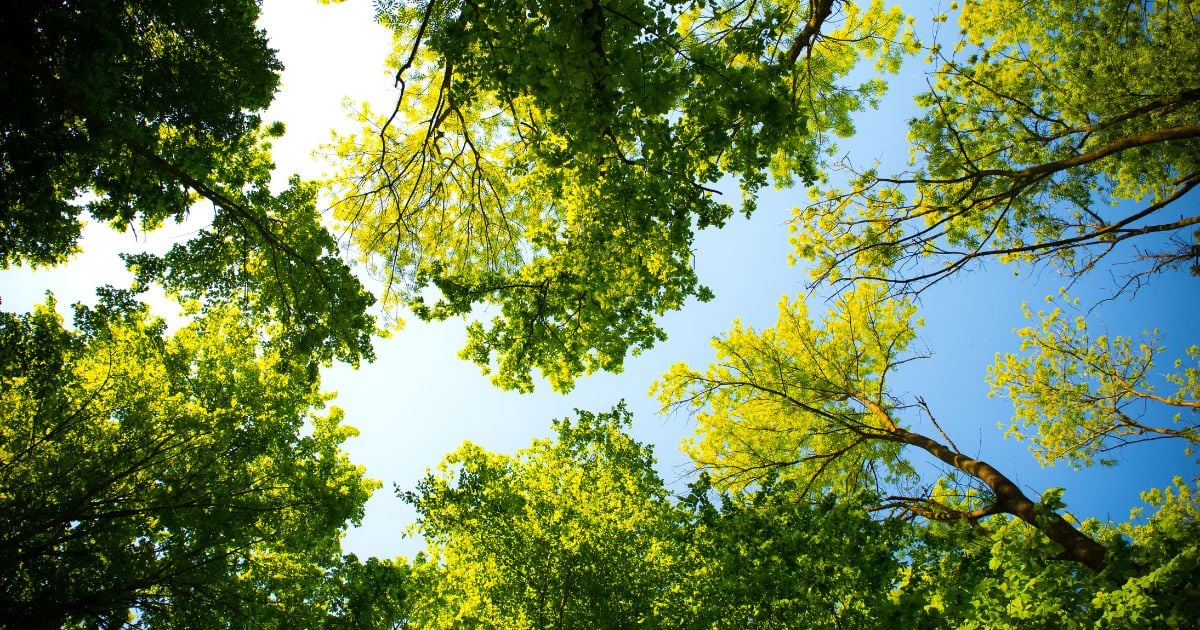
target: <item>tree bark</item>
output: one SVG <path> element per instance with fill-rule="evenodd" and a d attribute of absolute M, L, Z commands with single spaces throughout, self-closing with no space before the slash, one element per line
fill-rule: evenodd
<path fill-rule="evenodd" d="M 1038 505 L 1024 494 L 1015 483 L 988 463 L 959 453 L 926 436 L 896 427 L 892 432 L 896 441 L 918 447 L 957 469 L 983 482 L 994 493 L 997 511 L 1015 516 L 1043 533 L 1051 540 L 1064 548 L 1063 557 L 1076 561 L 1095 571 L 1104 570 L 1106 549 L 1101 545 L 1071 525 L 1060 515 L 1052 511 L 1039 509 Z"/>

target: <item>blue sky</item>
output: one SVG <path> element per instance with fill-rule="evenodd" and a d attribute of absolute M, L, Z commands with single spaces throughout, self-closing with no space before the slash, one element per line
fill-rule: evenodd
<path fill-rule="evenodd" d="M 362 556 L 413 555 L 421 543 L 401 536 L 412 515 L 391 491 L 393 483 L 407 490 L 446 453 L 468 439 L 492 450 L 510 452 L 549 432 L 551 419 L 572 415 L 573 408 L 603 411 L 624 398 L 636 418 L 635 438 L 655 444 L 662 476 L 682 489 L 689 467 L 677 444 L 694 430 L 686 415 L 662 416 L 647 394 L 650 384 L 676 361 L 703 368 L 713 357 L 708 340 L 727 329 L 735 317 L 759 329 L 774 324 L 781 295 L 804 293 L 806 273 L 788 265 L 787 220 L 804 193 L 789 191 L 766 194 L 753 218 L 735 217 L 723 230 L 702 232 L 696 240 L 696 260 L 701 280 L 715 291 L 717 299 L 662 318 L 670 340 L 627 362 L 625 372 L 584 377 L 569 395 L 554 394 L 544 383 L 534 395 L 497 391 L 474 365 L 456 358 L 465 336 L 462 321 L 427 324 L 412 320 L 391 338 L 376 341 L 378 360 L 355 371 L 340 365 L 323 372 L 325 388 L 339 392 L 336 403 L 362 435 L 346 444 L 352 458 L 385 484 L 368 505 L 366 522 L 345 539 L 345 548 Z M 986 270 L 957 276 L 923 293 L 920 312 L 927 323 L 920 336 L 934 356 L 907 366 L 893 381 L 895 394 L 922 395 L 959 446 L 999 467 L 1034 497 L 1047 487 L 1064 486 L 1069 509 L 1081 516 L 1124 519 L 1144 488 L 1166 485 L 1173 475 L 1195 476 L 1200 470 L 1176 443 L 1158 443 L 1125 449 L 1120 467 L 1077 472 L 1064 467 L 1040 469 L 1023 444 L 1004 439 L 997 425 L 1012 415 L 1008 400 L 987 398 L 985 371 L 997 352 L 1015 351 L 1018 342 L 1011 329 L 1022 326 L 1021 301 L 1037 305 L 1066 282 L 1051 270 L 1020 273 L 992 262 Z M 281 182 L 292 172 L 317 178 L 324 168 L 309 156 L 334 127 L 348 128 L 343 98 L 389 105 L 391 81 L 382 64 L 391 47 L 386 32 L 372 22 L 370 4 L 361 0 L 328 7 L 311 0 L 265 0 L 262 23 L 286 67 L 281 93 L 266 118 L 286 121 L 289 133 L 275 144 Z M 83 255 L 63 268 L 31 274 L 25 270 L 0 271 L 0 292 L 7 310 L 26 310 L 52 289 L 63 306 L 76 301 L 92 302 L 95 286 L 129 282 L 116 253 L 131 249 L 164 249 L 204 224 L 203 210 L 189 224 L 166 226 L 152 235 L 120 235 L 89 225 Z M 1103 303 L 1093 314 L 1094 329 L 1129 335 L 1157 326 L 1174 357 L 1196 339 L 1197 279 L 1181 274 L 1159 278 L 1135 297 Z M 838 143 L 860 164 L 880 158 L 898 166 L 907 155 L 904 122 L 914 114 L 910 94 L 926 85 L 920 63 L 910 63 L 892 80 L 893 90 L 878 110 L 860 115 L 856 139 Z M 1075 287 L 1073 292 L 1086 300 L 1112 288 L 1108 274 L 1101 271 Z M 169 316 L 172 306 L 161 304 L 158 313 Z M 814 313 L 823 303 L 815 296 Z"/>

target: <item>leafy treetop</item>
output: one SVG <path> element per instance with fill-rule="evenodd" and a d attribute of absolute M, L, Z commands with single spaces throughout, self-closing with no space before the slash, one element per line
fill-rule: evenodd
<path fill-rule="evenodd" d="M 874 102 L 884 85 L 875 78 L 852 90 L 839 83 L 863 56 L 876 58 L 879 68 L 894 69 L 904 48 L 904 19 L 876 1 L 863 8 L 848 2 L 692 2 L 555 0 L 535 3 L 430 0 L 418 3 L 380 2 L 379 19 L 395 31 L 396 107 L 382 114 L 361 111 L 362 134 L 342 138 L 335 149 L 342 166 L 336 216 L 350 226 L 355 246 L 386 284 L 385 302 L 407 305 L 423 320 L 469 314 L 476 304 L 496 304 L 500 315 L 471 325 L 463 355 L 494 374 L 494 383 L 506 389 L 530 390 L 535 367 L 559 390 L 569 389 L 577 376 L 599 370 L 619 371 L 626 355 L 644 350 L 665 337 L 654 318 L 694 297 L 709 298 L 693 270 L 693 229 L 724 224 L 734 209 L 712 186 L 727 176 L 739 179 L 745 213 L 754 209 L 754 194 L 773 178 L 780 186 L 816 178 L 815 160 L 826 132 L 850 133 L 850 113 Z"/>
<path fill-rule="evenodd" d="M 1140 343 L 1131 337 L 1101 335 L 1093 337 L 1084 316 L 1069 317 L 1064 309 L 1074 309 L 1078 304 L 1063 292 L 1054 310 L 1034 312 L 1026 305 L 1025 317 L 1038 320 L 1038 325 L 1020 328 L 1021 352 L 998 355 L 987 376 L 994 394 L 1001 393 L 1013 401 L 1015 412 L 1009 434 L 1027 439 L 1037 459 L 1046 466 L 1065 460 L 1077 467 L 1091 465 L 1099 455 L 1101 463 L 1114 463 L 1102 455 L 1128 444 L 1149 440 L 1180 439 L 1186 444 L 1189 455 L 1200 439 L 1200 370 L 1195 365 L 1200 356 L 1200 348 L 1194 345 L 1186 350 L 1186 358 L 1175 359 L 1172 372 L 1161 372 L 1154 360 L 1165 350 L 1154 333 Z"/>
<path fill-rule="evenodd" d="M 278 351 L 262 344 L 263 324 L 230 305 L 211 309 L 172 335 L 126 292 L 105 290 L 96 309 L 77 308 L 76 330 L 65 330 L 52 300 L 29 315 L 0 314 L 0 585 L 2 618 L 17 626 L 47 627 L 90 622 L 125 624 L 134 608 L 148 626 L 180 619 L 209 627 L 252 614 L 276 615 L 267 596 L 258 597 L 248 583 L 270 590 L 279 586 L 266 568 L 282 556 L 309 567 L 334 567 L 340 560 L 340 538 L 348 523 L 361 520 L 364 504 L 379 482 L 364 478 L 362 467 L 352 464 L 339 446 L 357 431 L 341 424 L 341 410 L 318 413 L 330 397 L 316 389 L 303 368 L 290 365 Z"/>
<path fill-rule="evenodd" d="M 488 452 L 469 442 L 446 457 L 439 469 L 402 496 L 419 513 L 415 529 L 429 542 L 428 555 L 417 558 L 413 574 L 425 591 L 411 613 L 410 621 L 420 627 L 458 627 L 467 626 L 521 628 L 632 626 L 642 622 L 658 590 L 669 580 L 673 554 L 667 543 L 672 511 L 665 488 L 654 470 L 651 448 L 636 442 L 625 433 L 631 420 L 627 411 L 621 406 L 608 413 L 578 412 L 578 419 L 556 421 L 554 440 L 539 440 L 512 456 Z"/>
<path fill-rule="evenodd" d="M 1120 0 L 1058 0 L 1043 2 L 965 0 L 959 15 L 960 37 L 951 44 L 931 46 L 929 58 L 937 63 L 929 91 L 916 99 L 923 112 L 910 123 L 911 171 L 889 176 L 871 168 L 855 172 L 847 188 L 813 189 L 814 204 L 796 210 L 793 226 L 797 257 L 814 261 L 813 279 L 878 278 L 917 290 L 986 256 L 1013 261 L 1052 261 L 1071 276 L 1086 272 L 1121 242 L 1137 238 L 1136 255 L 1148 263 L 1129 278 L 1134 285 L 1150 273 L 1191 263 L 1196 272 L 1197 237 L 1189 231 L 1200 219 L 1178 203 L 1200 180 L 1200 84 L 1193 69 L 1200 65 L 1198 8 L 1195 2 L 1131 3 Z"/>
<path fill-rule="evenodd" d="M 1060 516 L 1056 500 L 1035 501 L 994 465 L 961 452 L 939 426 L 922 399 L 907 404 L 891 395 L 886 385 L 890 371 L 914 358 L 907 349 L 915 337 L 914 307 L 908 301 L 887 298 L 887 285 L 865 282 L 844 293 L 818 325 L 808 315 L 803 302 L 782 301 L 778 325 L 760 332 L 737 325 L 726 337 L 714 340 L 718 359 L 702 373 L 678 363 L 654 387 L 665 407 L 680 406 L 698 411 L 698 442 L 690 445 L 695 461 L 719 473 L 718 481 L 731 488 L 746 488 L 773 474 L 798 480 L 804 494 L 829 491 L 848 496 L 862 490 L 890 494 L 879 507 L 926 519 L 977 522 L 999 514 L 1016 517 L 1061 547 L 1061 556 L 1098 571 L 1105 567 L 1105 548 Z M 958 501 L 952 488 L 928 483 L 909 492 L 917 473 L 903 456 L 905 449 L 924 451 L 956 477 L 965 474 L 972 486 L 965 501 Z M 941 437 L 941 441 L 910 429 L 901 420 L 906 408 L 922 408 Z"/>
<path fill-rule="evenodd" d="M 254 0 L 218 4 L 164 2 L 159 0 L 79 2 L 65 1 L 13 4 L 0 15 L 0 86 L 8 96 L 0 113 L 5 168 L 0 172 L 0 203 L 6 210 L 0 238 L 0 259 L 5 267 L 12 263 L 57 264 L 73 252 L 80 233 L 79 215 L 85 208 L 96 220 L 112 222 L 120 230 L 140 219 L 145 230 L 184 213 L 190 204 L 187 184 L 161 169 L 163 161 L 203 182 L 218 166 L 223 148 L 260 124 L 256 112 L 268 106 L 277 87 L 280 65 L 255 22 L 260 8 Z M 87 194 L 88 201 L 80 205 L 75 198 Z"/>
<path fill-rule="evenodd" d="M 337 245 L 321 223 L 315 204 L 316 187 L 293 180 L 281 194 L 272 194 L 269 140 L 283 133 L 282 123 L 262 127 L 258 114 L 273 99 L 281 66 L 256 23 L 260 6 L 256 0 L 216 3 L 185 3 L 157 0 L 15 3 L 0 14 L 0 89 L 9 95 L 0 111 L 0 264 L 59 265 L 76 251 L 84 213 L 121 231 L 130 228 L 154 229 L 170 218 L 181 222 L 199 198 L 214 204 L 214 221 L 193 240 L 176 245 L 167 256 L 136 255 L 128 260 L 142 286 L 155 281 L 180 298 L 200 297 L 214 304 L 240 299 L 240 305 L 284 324 L 278 331 L 278 343 L 289 346 L 295 360 L 316 365 L 336 358 L 353 363 L 372 357 L 373 318 L 365 311 L 374 301 L 339 258 Z"/>

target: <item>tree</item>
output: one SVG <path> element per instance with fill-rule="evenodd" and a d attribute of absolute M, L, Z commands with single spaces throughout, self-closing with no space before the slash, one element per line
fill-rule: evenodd
<path fill-rule="evenodd" d="M 268 106 L 277 86 L 279 65 L 262 32 L 255 29 L 257 2 L 246 0 L 221 5 L 147 0 L 133 3 L 60 1 L 8 5 L 0 17 L 3 63 L 0 81 L 8 95 L 0 123 L 3 129 L 5 231 L 1 239 L 4 265 L 25 261 L 40 265 L 60 263 L 74 250 L 80 227 L 77 218 L 84 206 L 73 201 L 85 192 L 95 196 L 85 207 L 97 220 L 112 221 L 122 229 L 139 217 L 149 229 L 188 210 L 191 183 L 165 171 L 167 165 L 202 183 L 218 168 L 221 150 L 258 126 L 256 112 Z"/>
<path fill-rule="evenodd" d="M 377 332 L 374 318 L 367 310 L 376 302 L 340 257 L 338 244 L 323 224 L 317 203 L 318 185 L 293 177 L 284 191 L 274 195 L 269 189 L 273 167 L 267 142 L 261 133 L 251 132 L 224 154 L 217 176 L 229 189 L 233 204 L 267 231 L 248 228 L 235 212 L 218 212 L 209 226 L 161 256 L 145 253 L 122 256 L 134 275 L 136 288 L 142 290 L 157 282 L 177 301 L 197 300 L 209 306 L 235 302 L 247 312 L 281 325 L 273 329 L 272 344 L 280 347 L 287 359 L 308 366 L 310 377 L 315 379 L 317 366 L 337 359 L 357 366 L 362 359 L 374 360 L 371 336 Z"/>
<path fill-rule="evenodd" d="M 683 537 L 678 571 L 670 592 L 664 596 L 658 614 L 660 627 L 765 628 L 905 627 L 909 624 L 885 624 L 893 615 L 889 594 L 903 567 L 898 552 L 908 544 L 906 525 L 898 520 L 876 520 L 863 508 L 873 501 L 868 496 L 839 497 L 829 494 L 810 501 L 797 496 L 796 483 L 768 481 L 754 491 L 713 494 L 710 478 L 703 473 L 690 494 L 680 499 L 677 535 Z"/>
<path fill-rule="evenodd" d="M 10 4 L 0 14 L 0 87 L 8 96 L 0 114 L 0 268 L 19 263 L 39 266 L 63 263 L 77 248 L 83 212 L 119 230 L 156 228 L 170 218 L 181 222 L 200 198 L 212 203 L 216 212 L 211 226 L 192 241 L 175 246 L 164 259 L 141 254 L 130 261 L 141 283 L 158 282 L 178 296 L 224 300 L 237 290 L 245 294 L 247 306 L 283 323 L 279 339 L 315 365 L 335 358 L 353 363 L 373 356 L 369 340 L 375 324 L 365 311 L 374 301 L 340 260 L 336 243 L 321 224 L 315 205 L 315 186 L 294 181 L 282 194 L 271 194 L 269 139 L 284 132 L 282 123 L 262 127 L 258 114 L 272 101 L 281 67 L 256 24 L 259 11 L 257 0 L 217 3 L 140 0 L 134 2 L 61 0 Z"/>
<path fill-rule="evenodd" d="M 419 557 L 413 566 L 414 582 L 421 595 L 414 602 L 409 623 L 417 627 L 504 627 L 508 628 L 621 627 L 650 623 L 656 599 L 669 582 L 674 551 L 667 545 L 673 511 L 662 483 L 654 471 L 651 448 L 637 443 L 622 431 L 630 423 L 629 413 L 619 406 L 609 413 L 578 412 L 577 420 L 554 421 L 555 439 L 538 441 L 513 456 L 490 453 L 468 442 L 444 459 L 437 474 L 430 474 L 402 498 L 415 507 L 419 516 L 414 528 L 428 543 L 428 556 Z"/>
<path fill-rule="evenodd" d="M 1198 516 L 1195 492 L 1177 477 L 1172 487 L 1143 493 L 1143 498 L 1155 511 L 1147 520 L 1135 508 L 1128 523 L 1113 525 L 1090 520 L 1080 526 L 1109 549 L 1109 568 L 1096 574 L 1075 563 L 1048 561 L 1050 543 L 1016 519 L 996 518 L 971 526 L 951 521 L 928 524 L 919 535 L 919 543 L 905 547 L 906 564 L 892 596 L 903 616 L 903 627 L 941 628 L 1048 627 L 1087 628 L 1185 628 L 1195 624 L 1200 551 L 1195 538 Z"/>
<path fill-rule="evenodd" d="M 404 495 L 419 511 L 416 531 L 426 535 L 430 554 L 418 556 L 407 578 L 401 627 L 612 627 L 817 628 L 856 627 L 988 628 L 1009 625 L 1079 627 L 1188 627 L 1195 615 L 1200 553 L 1194 537 L 1200 522 L 1196 491 L 1177 478 L 1172 487 L 1143 494 L 1155 513 L 1146 520 L 1136 509 L 1129 523 L 1115 525 L 1088 519 L 1077 530 L 1106 548 L 1102 572 L 1064 558 L 1062 546 L 1044 533 L 1061 507 L 1060 490 L 1049 491 L 1039 506 L 1041 526 L 1003 512 L 979 519 L 964 516 L 986 499 L 940 480 L 923 507 L 905 503 L 899 513 L 887 513 L 901 497 L 881 497 L 868 488 L 852 496 L 813 491 L 814 484 L 791 468 L 775 467 L 744 487 L 715 492 L 712 478 L 703 473 L 688 495 L 663 502 L 667 494 L 645 459 L 616 454 L 627 447 L 648 454 L 623 432 L 630 419 L 620 407 L 610 414 L 580 413 L 576 422 L 556 421 L 556 439 L 540 441 L 513 456 L 490 453 L 468 443 L 444 460 L 441 470 Z M 654 516 L 645 519 L 649 499 Z"/>
<path fill-rule="evenodd" d="M 285 630 L 292 628 L 325 628 L 376 629 L 405 627 L 408 602 L 416 593 L 410 592 L 410 567 L 403 559 L 387 560 L 372 557 L 363 561 L 353 554 L 324 558 L 319 563 L 303 552 L 299 553 L 272 553 L 257 557 L 252 569 L 242 576 L 238 584 L 243 599 L 259 605 L 242 607 L 234 615 L 219 619 L 214 624 Z M 197 617 L 181 616 L 174 625 L 188 627 L 197 625 Z"/>
<path fill-rule="evenodd" d="M 1147 263 L 1129 278 L 1132 287 L 1152 273 L 1190 264 L 1195 274 L 1200 238 L 1188 232 L 1199 220 L 1178 203 L 1200 180 L 1200 125 L 1200 83 L 1192 70 L 1200 61 L 1194 42 L 1200 34 L 1199 8 L 1194 2 L 1132 3 L 1115 0 L 1061 0 L 1038 2 L 964 0 L 959 20 L 962 38 L 949 45 L 930 47 L 930 58 L 938 63 L 929 91 L 917 98 L 923 113 L 910 123 L 911 171 L 892 176 L 880 175 L 874 167 L 854 173 L 848 187 L 814 191 L 815 203 L 797 211 L 794 223 L 797 256 L 814 262 L 813 279 L 878 278 L 916 290 L 984 258 L 1032 262 L 1052 261 L 1068 275 L 1083 274 L 1121 243 L 1130 240 L 1136 256 Z"/>
<path fill-rule="evenodd" d="M 894 398 L 887 388 L 888 373 L 915 357 L 906 351 L 915 337 L 914 306 L 905 300 L 887 299 L 885 285 L 865 283 L 845 293 L 818 326 L 808 317 L 804 302 L 782 300 L 777 326 L 757 332 L 736 322 L 733 331 L 713 342 L 718 358 L 703 374 L 678 363 L 654 386 L 665 407 L 686 406 L 697 410 L 699 441 L 689 445 L 689 453 L 697 463 L 716 472 L 719 483 L 730 488 L 747 487 L 770 473 L 798 480 L 804 494 L 827 491 L 849 496 L 863 489 L 884 494 L 914 480 L 915 470 L 903 454 L 904 448 L 916 448 L 932 456 L 953 475 L 964 475 L 979 487 L 969 492 L 965 502 L 951 502 L 953 487 L 928 484 L 916 494 L 896 492 L 879 507 L 931 520 L 977 521 L 999 514 L 1013 515 L 1061 547 L 1061 556 L 1098 571 L 1105 567 L 1105 548 L 1066 521 L 1055 509 L 1062 489 L 1048 491 L 1041 502 L 1029 498 L 1014 482 L 991 464 L 961 452 L 943 432 L 941 442 L 905 427 L 900 413 L 918 407 L 926 411 L 935 429 L 942 431 L 921 399 L 908 403 Z"/>
<path fill-rule="evenodd" d="M 235 304 L 211 308 L 173 335 L 127 292 L 106 289 L 97 308 L 76 307 L 76 330 L 65 329 L 51 300 L 28 315 L 3 314 L 0 324 L 0 546 L 0 616 L 15 627 L 124 624 L 135 611 L 143 625 L 221 625 L 233 619 L 281 612 L 276 601 L 281 578 L 258 576 L 279 557 L 317 569 L 334 566 L 340 559 L 339 539 L 348 523 L 360 520 L 365 502 L 377 485 L 338 448 L 355 430 L 342 425 L 340 409 L 318 412 L 331 397 L 320 392 L 302 367 L 290 365 L 279 349 L 263 344 L 263 323 L 245 317 Z"/>
<path fill-rule="evenodd" d="M 538 441 L 512 456 L 490 453 L 469 443 L 446 457 L 439 471 L 402 496 L 419 512 L 414 532 L 424 535 L 430 549 L 412 564 L 408 623 L 416 627 L 467 626 L 557 628 L 580 627 L 832 627 L 867 624 L 893 615 L 887 595 L 902 565 L 897 553 L 910 538 L 904 522 L 876 520 L 863 509 L 865 498 L 825 496 L 813 502 L 797 499 L 793 483 L 784 481 L 748 492 L 714 494 L 708 477 L 701 477 L 688 496 L 674 501 L 655 472 L 649 447 L 638 444 L 625 433 L 632 418 L 620 405 L 610 413 L 577 412 L 577 419 L 555 421 L 555 438 Z"/>
<path fill-rule="evenodd" d="M 777 325 L 759 332 L 740 325 L 715 342 L 717 361 L 703 372 L 676 365 L 655 387 L 665 407 L 689 407 L 697 412 L 698 436 L 687 450 L 724 488 L 752 490 L 777 476 L 796 484 L 801 498 L 866 490 L 883 495 L 870 509 L 886 518 L 901 517 L 918 525 L 916 543 L 896 548 L 905 565 L 892 597 L 896 627 L 1094 626 L 1131 627 L 1186 627 L 1195 594 L 1196 546 L 1189 534 L 1197 519 L 1187 486 L 1145 496 L 1163 506 L 1150 525 L 1079 523 L 1065 513 L 1061 487 L 1032 500 L 995 466 L 958 450 L 922 398 L 899 398 L 888 391 L 888 375 L 913 355 L 915 307 L 897 294 L 918 292 L 984 258 L 1054 263 L 1074 277 L 1093 269 L 1117 244 L 1131 239 L 1146 264 L 1121 288 L 1138 286 L 1151 274 L 1187 264 L 1199 251 L 1188 231 L 1200 218 L 1170 215 L 1197 182 L 1197 84 L 1180 59 L 1193 59 L 1197 8 L 1191 4 L 1092 2 L 968 2 L 961 11 L 962 39 L 951 53 L 929 49 L 939 64 L 928 92 L 917 99 L 924 112 L 911 124 L 912 170 L 893 176 L 852 168 L 848 188 L 813 187 L 814 203 L 795 212 L 795 257 L 814 261 L 813 284 L 838 281 L 843 292 L 819 324 L 809 318 L 805 304 L 783 300 Z M 998 358 L 990 376 L 994 389 L 1011 395 L 1018 409 L 1012 432 L 1029 438 L 1043 463 L 1064 460 L 1080 466 L 1127 442 L 1170 437 L 1194 445 L 1195 370 L 1180 359 L 1165 377 L 1152 372 L 1160 344 L 1089 335 L 1086 319 L 1070 320 L 1057 310 L 1022 332 L 1022 354 Z M 922 450 L 943 468 L 941 478 L 922 480 L 909 456 Z M 922 420 L 930 431 L 911 428 Z"/>
<path fill-rule="evenodd" d="M 1036 458 L 1046 466 L 1065 460 L 1077 467 L 1093 464 L 1096 457 L 1127 444 L 1158 439 L 1179 439 L 1185 441 L 1189 455 L 1200 439 L 1200 400 L 1200 369 L 1185 366 L 1182 357 L 1174 362 L 1175 372 L 1155 373 L 1155 357 L 1165 350 L 1153 335 L 1138 345 L 1129 337 L 1102 335 L 1092 338 L 1085 317 L 1068 318 L 1060 306 L 1049 312 L 1037 311 L 1038 326 L 1019 329 L 1022 353 L 998 356 L 987 377 L 994 393 L 1001 393 L 1012 400 L 1016 411 L 1008 434 L 1028 440 Z M 1200 348 L 1194 345 L 1186 350 L 1189 363 L 1200 359 Z M 1076 305 L 1064 292 L 1060 300 L 1068 309 Z M 1159 394 L 1156 385 L 1174 390 Z M 1026 318 L 1034 318 L 1034 313 L 1026 306 Z"/>
<path fill-rule="evenodd" d="M 343 165 L 336 217 L 350 226 L 357 250 L 385 282 L 385 302 L 408 306 L 423 320 L 470 314 L 477 304 L 496 304 L 500 314 L 487 323 L 472 322 L 462 356 L 481 365 L 501 388 L 530 390 L 535 367 L 559 390 L 569 389 L 578 376 L 598 370 L 620 371 L 625 355 L 642 351 L 665 337 L 655 318 L 692 298 L 709 299 L 693 268 L 691 244 L 695 229 L 721 226 L 733 212 L 733 203 L 718 200 L 713 186 L 725 176 L 739 179 L 744 213 L 754 210 L 754 194 L 772 179 L 779 185 L 812 181 L 826 132 L 851 133 L 850 113 L 874 102 L 884 84 L 875 78 L 853 89 L 839 83 L 862 57 L 874 57 L 880 69 L 893 69 L 908 41 L 900 14 L 874 1 L 864 8 L 848 2 L 668 2 L 636 0 L 582 3 L 563 0 L 534 3 L 427 0 L 419 3 L 379 2 L 379 19 L 395 31 L 396 107 L 384 114 L 361 111 L 362 134 L 341 139 L 335 150 Z"/>

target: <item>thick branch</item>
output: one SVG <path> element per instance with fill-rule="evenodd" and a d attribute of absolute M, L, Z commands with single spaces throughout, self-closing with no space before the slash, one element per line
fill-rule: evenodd
<path fill-rule="evenodd" d="M 1096 572 L 1106 567 L 1104 560 L 1106 552 L 1104 547 L 1072 526 L 1061 516 L 1051 511 L 1042 509 L 1022 492 L 1019 487 L 1002 473 L 986 462 L 969 457 L 923 435 L 899 428 L 893 433 L 895 441 L 918 447 L 944 462 L 986 484 L 995 496 L 995 506 L 998 511 L 1013 515 L 1037 529 L 1064 548 L 1063 558 L 1079 562 Z"/>
<path fill-rule="evenodd" d="M 927 498 L 900 496 L 887 496 L 884 503 L 872 509 L 872 511 L 890 509 L 917 516 L 933 521 L 953 521 L 960 520 L 973 523 L 978 520 L 1001 512 L 1000 508 L 995 504 L 968 511 L 960 510 L 952 508 Z"/>
<path fill-rule="evenodd" d="M 1200 126 L 1184 126 L 1156 130 L 1123 137 L 1114 141 L 1086 152 L 1017 170 L 1007 169 L 990 169 L 974 170 L 957 177 L 938 179 L 918 179 L 877 178 L 881 182 L 893 184 L 912 184 L 943 185 L 963 183 L 989 177 L 1002 177 L 1019 182 L 1018 187 L 1026 180 L 1084 165 L 1133 148 L 1161 143 L 1200 137 Z"/>
<path fill-rule="evenodd" d="M 810 4 L 811 10 L 810 18 L 799 33 L 786 54 L 782 64 L 784 68 L 789 70 L 793 68 L 801 53 L 806 50 L 811 54 L 812 47 L 825 21 L 832 13 L 834 0 L 812 0 Z"/>

